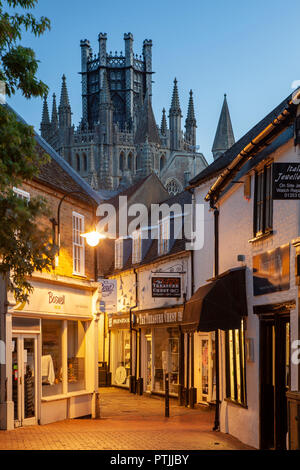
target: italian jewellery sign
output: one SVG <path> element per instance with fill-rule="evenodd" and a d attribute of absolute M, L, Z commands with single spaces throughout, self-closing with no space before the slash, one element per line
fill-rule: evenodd
<path fill-rule="evenodd" d="M 152 297 L 181 297 L 181 277 L 152 277 Z"/>
<path fill-rule="evenodd" d="M 300 199 L 300 163 L 273 163 L 273 200 Z"/>

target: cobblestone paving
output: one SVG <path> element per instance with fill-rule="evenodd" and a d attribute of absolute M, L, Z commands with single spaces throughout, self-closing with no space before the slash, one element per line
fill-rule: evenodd
<path fill-rule="evenodd" d="M 101 420 L 85 419 L 67 420 L 42 426 L 29 426 L 9 431 L 0 431 L 0 449 L 22 449 L 85 450 L 186 450 L 217 450 L 250 449 L 236 439 L 228 435 L 212 431 L 214 415 L 211 410 L 197 406 L 194 410 L 184 407 L 179 407 L 174 399 L 170 401 L 170 418 L 164 418 L 164 400 L 156 397 L 135 396 L 126 390 L 110 388 L 100 389 L 101 397 Z"/>

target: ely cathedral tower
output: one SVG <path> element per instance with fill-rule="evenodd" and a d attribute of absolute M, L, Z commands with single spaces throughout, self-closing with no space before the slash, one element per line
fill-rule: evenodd
<path fill-rule="evenodd" d="M 98 37 L 99 48 L 98 53 L 94 54 L 88 40 L 81 40 L 82 118 L 76 129 L 71 120 L 72 115 L 67 88 L 66 78 L 63 74 L 59 107 L 53 94 L 51 120 L 49 114 L 47 97 L 44 98 L 41 126 L 41 135 L 57 151 L 63 156 L 74 169 L 96 189 L 106 189 L 111 190 L 129 186 L 152 172 L 156 173 L 171 194 L 179 193 L 191 178 L 202 170 L 207 164 L 203 155 L 197 152 L 196 139 L 196 123 L 192 90 L 189 96 L 187 117 L 183 128 L 177 80 L 174 80 L 172 97 L 168 115 L 168 124 L 165 107 L 162 111 L 161 126 L 157 126 L 152 107 L 152 40 L 144 40 L 141 56 L 133 53 L 133 37 L 131 33 L 124 34 L 124 52 L 117 53 L 107 52 L 107 35 L 101 32 Z"/>

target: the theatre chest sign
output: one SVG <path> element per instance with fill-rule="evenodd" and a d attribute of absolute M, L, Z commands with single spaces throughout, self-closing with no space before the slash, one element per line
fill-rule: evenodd
<path fill-rule="evenodd" d="M 152 277 L 152 297 L 181 297 L 181 277 Z"/>
<path fill-rule="evenodd" d="M 273 200 L 300 199 L 300 163 L 273 163 Z"/>

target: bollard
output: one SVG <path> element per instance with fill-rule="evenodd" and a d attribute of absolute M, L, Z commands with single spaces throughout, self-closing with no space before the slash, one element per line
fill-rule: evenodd
<path fill-rule="evenodd" d="M 96 394 L 95 401 L 96 399 L 95 406 L 95 419 L 100 419 L 100 393 L 98 392 L 96 392 Z"/>
<path fill-rule="evenodd" d="M 169 417 L 169 375 L 167 372 L 165 375 L 165 417 Z"/>

